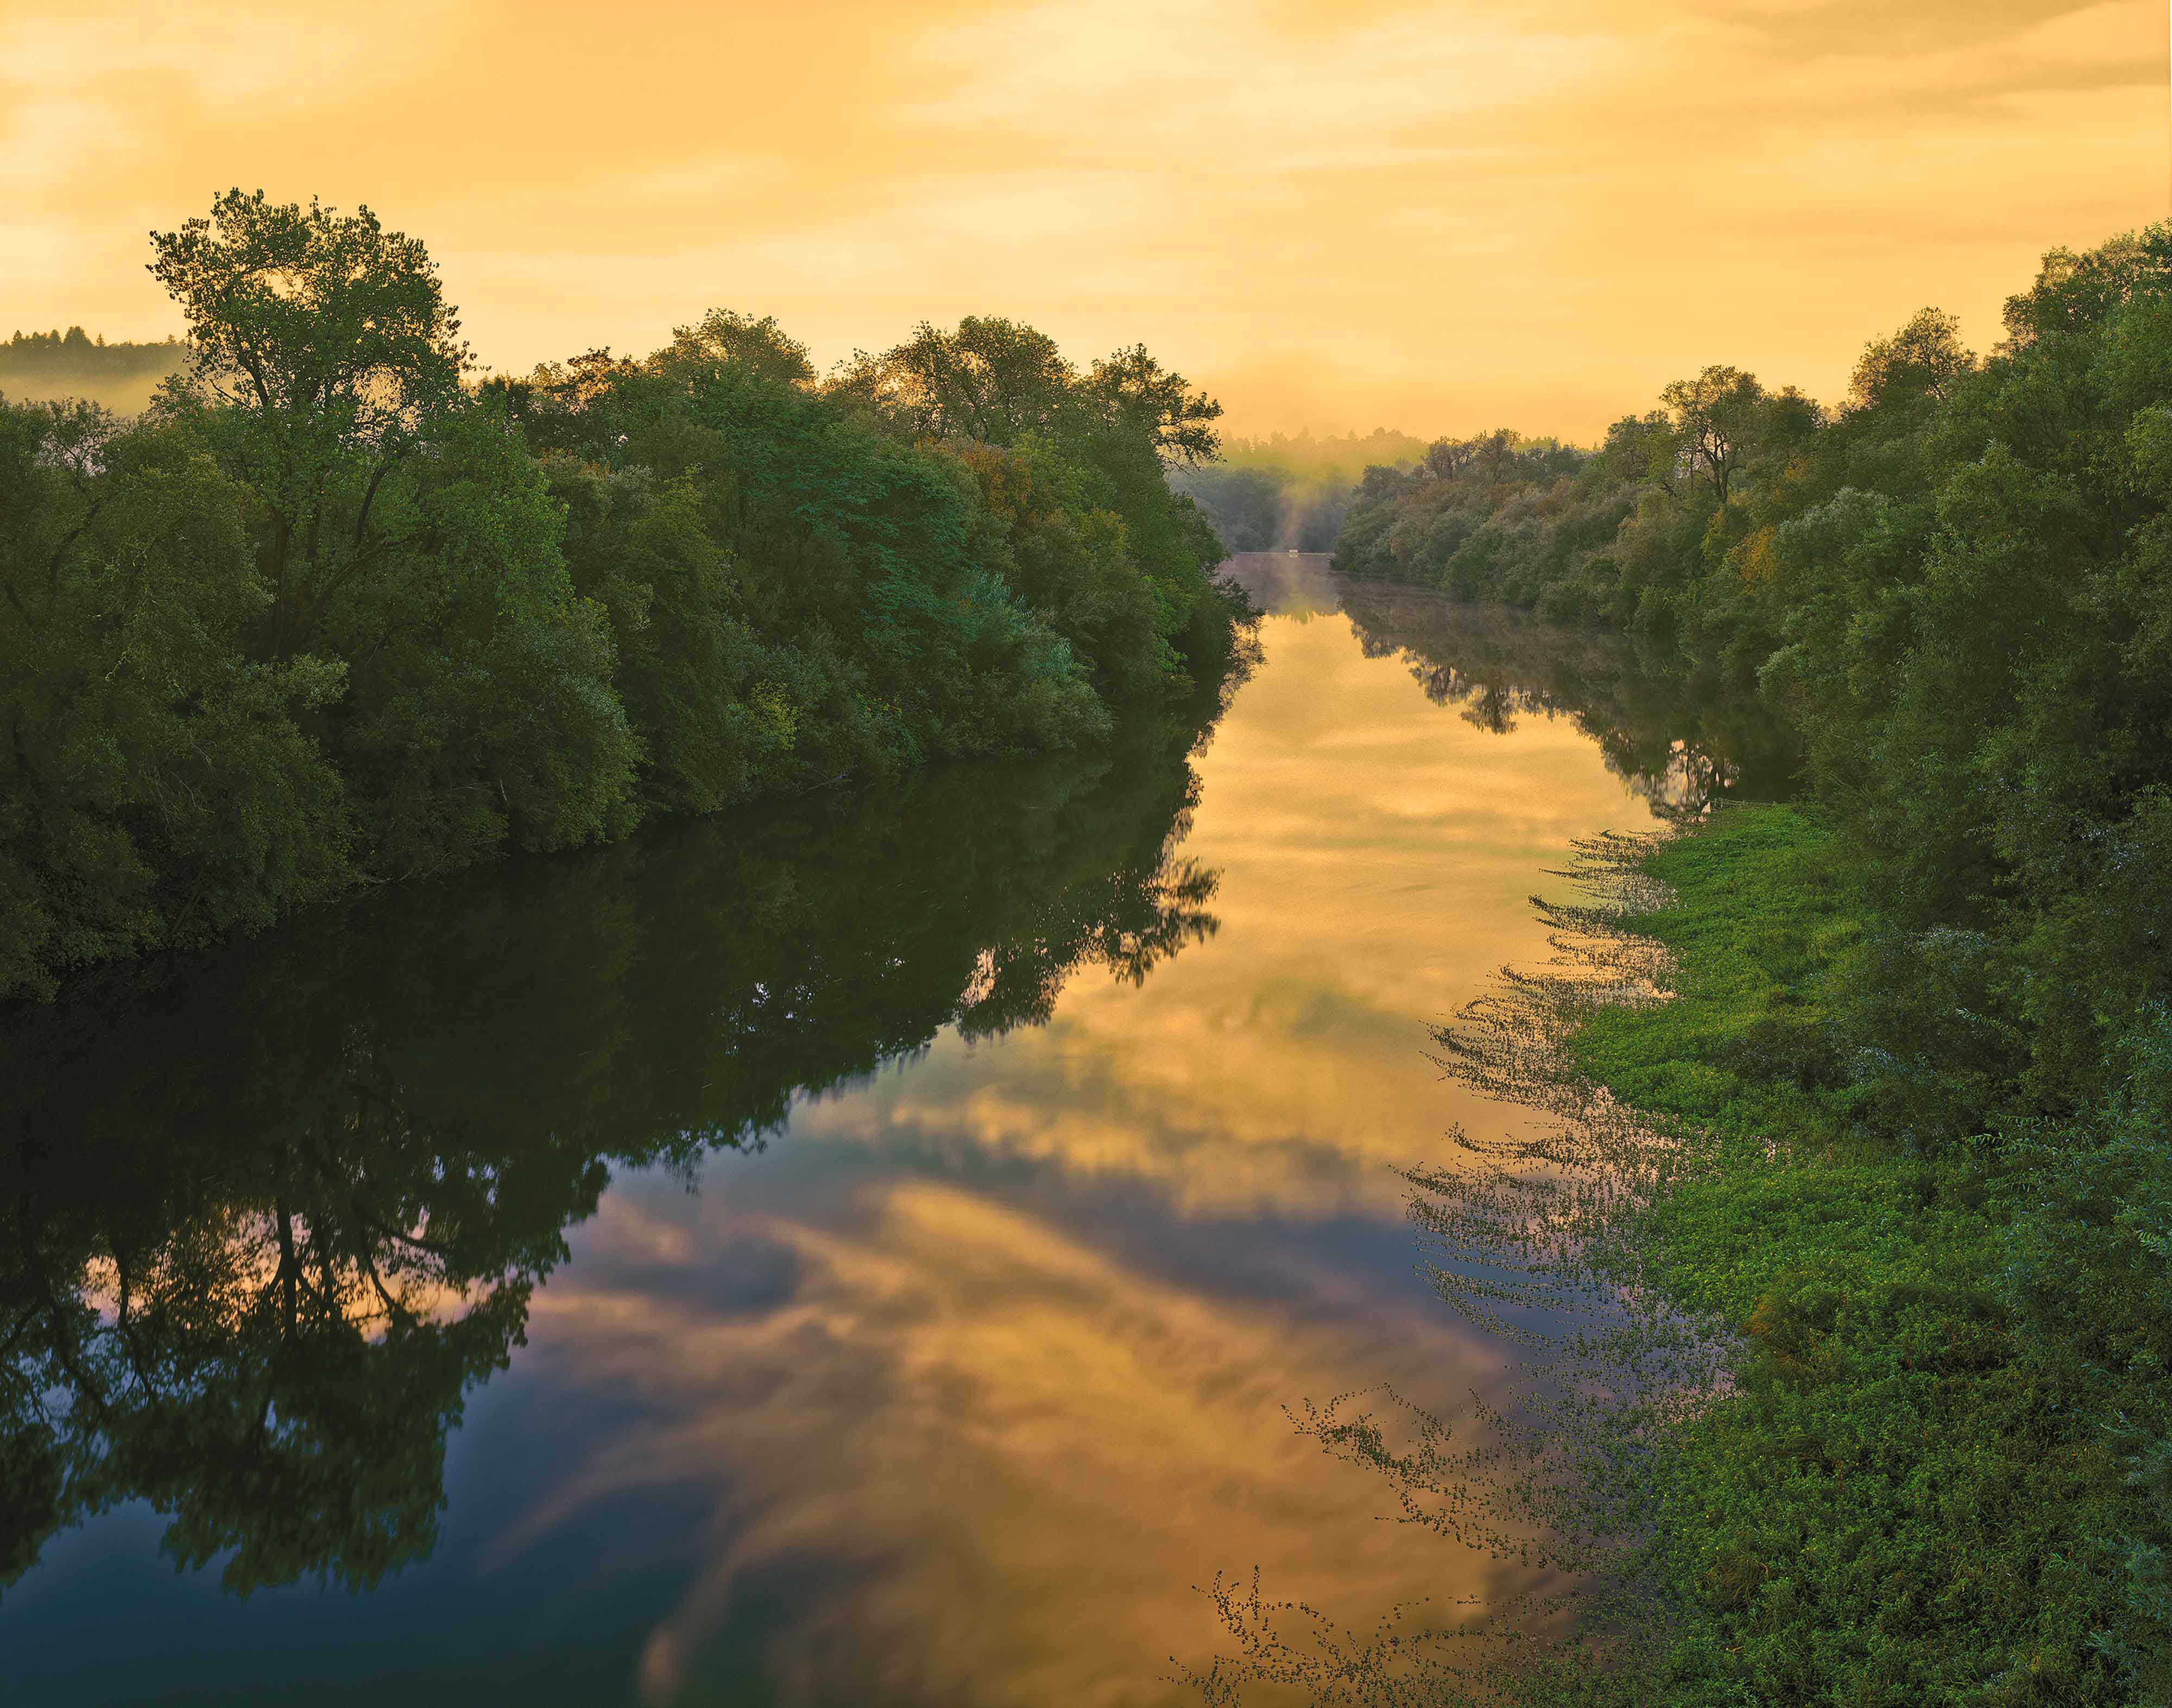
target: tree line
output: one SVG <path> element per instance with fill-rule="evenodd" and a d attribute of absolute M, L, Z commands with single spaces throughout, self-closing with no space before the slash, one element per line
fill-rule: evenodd
<path fill-rule="evenodd" d="M 1965 1010 L 1974 1018 L 1939 1047 L 1961 1050 L 2032 1109 L 2067 1109 L 2114 1084 L 2120 1045 L 2172 991 L 2172 936 L 2162 878 L 2172 846 L 2172 225 L 2079 254 L 2055 250 L 2035 284 L 2007 303 L 2004 341 L 1986 358 L 1963 347 L 1953 317 L 1928 309 L 1863 352 L 1847 400 L 1833 410 L 1724 366 L 1667 387 L 1662 410 L 1619 422 L 1596 452 L 1499 432 L 1435 443 L 1413 470 L 1372 469 L 1337 545 L 1336 567 L 1675 639 L 1790 717 L 1807 744 L 1803 782 L 1848 834 L 1895 927 L 1948 933 L 1935 961 L 1906 952 L 1893 969 L 1932 1013 Z M 1908 1105 L 1941 1133 L 1968 1125 L 1972 1112 L 1909 1090 Z M 1896 1009 L 1897 1033 L 1929 1049 L 1929 1035 Z"/>
<path fill-rule="evenodd" d="M 1965 348 L 1954 318 L 1927 309 L 1867 348 L 1837 408 L 1722 366 L 1677 383 L 1589 451 L 1501 432 L 1436 443 L 1414 469 L 1369 470 L 1337 545 L 1337 567 L 1673 640 L 1791 721 L 1803 744 L 1798 812 L 1674 857 L 1744 938 L 1714 947 L 1689 916 L 1660 923 L 1735 984 L 1711 986 L 1625 1068 L 1663 1109 L 1754 1113 L 1758 1141 L 1851 1180 L 1819 1243 L 1793 1224 L 1804 1180 L 1765 1203 L 1761 1231 L 1728 1219 L 1752 1192 L 1679 1211 L 1664 1238 L 1821 1250 L 1741 1302 L 1752 1356 L 1727 1408 L 1701 1426 L 1680 1558 L 1702 1563 L 1673 1587 L 1700 1669 L 1672 1700 L 1928 1700 L 1967 1687 L 1995 1701 L 2158 1702 L 2172 1686 L 2172 250 L 2164 223 L 2083 254 L 2057 250 L 2005 308 L 2003 340 L 1986 356 Z M 1698 1065 L 1669 1080 L 1651 1061 L 1662 1045 Z M 1720 875 L 1697 863 L 1733 849 L 1748 863 Z"/>
<path fill-rule="evenodd" d="M 643 360 L 594 351 L 518 379 L 481 379 L 424 244 L 355 213 L 234 192 L 154 243 L 151 268 L 187 320 L 189 363 L 133 422 L 81 400 L 0 406 L 0 996 L 49 994 L 70 968 L 269 924 L 307 901 L 495 857 L 612 840 L 656 813 L 694 812 L 958 755 L 1055 750 L 1095 742 L 1220 669 L 1248 615 L 1243 596 L 1213 574 L 1223 550 L 1164 470 L 1214 458 L 1219 406 L 1136 346 L 1080 369 L 1030 326 L 975 317 L 816 377 L 805 349 L 770 320 L 715 311 Z"/>

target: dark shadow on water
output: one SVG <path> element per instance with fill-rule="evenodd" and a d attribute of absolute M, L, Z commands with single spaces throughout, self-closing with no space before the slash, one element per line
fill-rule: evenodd
<path fill-rule="evenodd" d="M 711 1151 L 760 1147 L 801 1098 L 847 1083 L 927 1045 L 944 1026 L 981 1037 L 1045 1021 L 1066 980 L 1092 967 L 1132 981 L 1213 931 L 1214 875 L 1178 855 L 1198 785 L 1189 760 L 1205 720 L 1175 724 L 1094 758 L 963 767 L 709 820 L 663 824 L 616 848 L 509 864 L 320 913 L 259 940 L 90 979 L 56 1005 L 0 1014 L 0 1585 L 21 1577 L 56 1531 L 132 1499 L 164 1515 L 164 1551 L 239 1594 L 311 1576 L 359 1590 L 431 1552 L 443 1504 L 445 1442 L 469 1395 L 521 1345 L 530 1299 L 621 1166 L 692 1166 Z"/>

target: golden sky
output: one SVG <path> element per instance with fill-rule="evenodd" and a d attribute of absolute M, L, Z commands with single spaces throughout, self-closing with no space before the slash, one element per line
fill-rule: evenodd
<path fill-rule="evenodd" d="M 827 363 L 971 311 L 1029 319 L 1082 357 L 1138 339 L 1227 401 L 1234 429 L 1467 431 L 1501 422 L 1588 438 L 1682 370 L 1723 359 L 1834 397 L 1862 342 L 1929 302 L 1954 309 L 1980 344 L 2044 247 L 2091 244 L 2167 212 L 2166 12 L 2151 0 L 1099 0 L 745 3 L 742 0 L 377 0 L 363 8 L 243 0 L 81 0 L 65 9 L 7 0 L 0 78 L 0 330 L 80 322 L 109 337 L 161 336 L 179 324 L 142 268 L 147 229 L 178 223 L 229 185 L 374 208 L 430 243 L 480 357 L 503 369 L 599 344 L 644 351 L 715 304 L 777 315 Z"/>

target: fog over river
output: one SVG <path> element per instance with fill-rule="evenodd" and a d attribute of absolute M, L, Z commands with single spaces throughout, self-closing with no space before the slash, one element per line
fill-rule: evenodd
<path fill-rule="evenodd" d="M 1169 1675 L 1228 1644 L 1202 1586 L 1231 1574 L 1362 1622 L 1421 1597 L 1436 1619 L 1511 1588 L 1481 1557 L 1393 1523 L 1387 1487 L 1297 1435 L 1282 1408 L 1383 1383 L 1442 1410 L 1512 1380 L 1514 1349 L 1463 1324 L 1421 1275 L 1401 1168 L 1440 1162 L 1448 1126 L 1499 1134 L 1529 1119 L 1440 1079 L 1427 1035 L 1503 965 L 1546 952 L 1527 901 L 1574 837 L 1652 824 L 1653 808 L 1771 781 L 1758 732 L 1715 727 L 1635 648 L 1420 594 L 1347 583 L 1293 554 L 1235 561 L 1266 616 L 1260 663 L 1213 722 L 1084 759 L 968 767 L 645 832 L 621 847 L 508 865 L 369 900 L 56 1006 L 0 1058 L 0 1321 L 61 1384 L 11 1398 L 2 1565 L 38 1558 L 0 1597 L 0 1695 L 12 1704 L 223 1703 L 267 1690 L 310 1702 L 1145 1705 L 1188 1699 Z"/>

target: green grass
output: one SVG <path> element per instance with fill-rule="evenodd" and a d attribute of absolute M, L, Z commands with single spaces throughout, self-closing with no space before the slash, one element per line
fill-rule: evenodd
<path fill-rule="evenodd" d="M 2114 1621 L 2126 1584 L 2112 1544 L 2122 1485 L 2110 1441 L 2089 1402 L 2089 1372 L 2056 1340 L 2027 1331 L 2003 1282 L 2013 1210 L 2025 1183 L 2004 1149 L 1985 1140 L 1929 1154 L 1870 1132 L 1838 1038 L 1867 912 L 1833 845 L 1814 819 L 1792 808 L 1737 808 L 1656 851 L 1648 864 L 1675 899 L 1633 922 L 1672 951 L 1676 996 L 1664 1005 L 1602 1010 L 1569 1044 L 1576 1065 L 1634 1108 L 1692 1122 L 1710 1141 L 1630 1230 L 1643 1274 L 1676 1306 L 1715 1316 L 1743 1338 L 1731 1391 L 1680 1428 L 1659 1502 L 1663 1582 L 1681 1616 L 1660 1699 L 1688 1705 L 2105 1703 L 2139 1700 L 2091 1636 Z"/>

